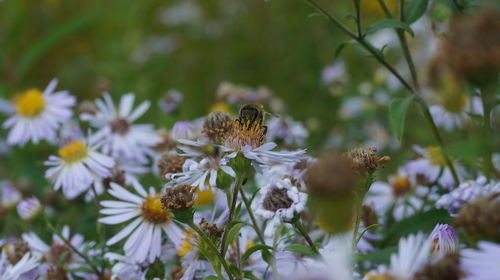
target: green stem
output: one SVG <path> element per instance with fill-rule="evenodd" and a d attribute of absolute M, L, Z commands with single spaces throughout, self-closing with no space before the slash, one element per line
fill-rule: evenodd
<path fill-rule="evenodd" d="M 292 224 L 295 228 L 305 239 L 308 244 L 315 254 L 319 256 L 320 254 L 317 248 L 308 234 L 305 230 L 300 219 L 301 218 L 296 218 L 292 223 Z"/>
<path fill-rule="evenodd" d="M 319 11 L 348 35 L 355 40 L 372 55 L 375 59 L 395 76 L 398 80 L 410 93 L 415 95 L 415 99 L 420 105 L 424 115 L 431 127 L 431 130 L 436 140 L 443 151 L 446 149 L 443 141 L 426 103 L 418 94 L 417 90 L 410 85 L 399 73 L 393 66 L 388 63 L 378 50 L 362 37 L 359 37 L 351 31 L 336 18 L 324 9 L 313 0 L 305 0 Z M 443 152 L 443 156 L 446 163 L 452 174 L 455 184 L 458 185 L 459 181 L 455 168 L 449 157 Z"/>
<path fill-rule="evenodd" d="M 359 229 L 361 221 L 362 209 L 364 198 L 370 187 L 373 182 L 373 173 L 369 173 L 371 174 L 367 174 L 366 180 L 361 189 L 357 195 L 358 196 L 356 201 L 355 210 L 355 223 L 354 225 L 352 241 L 353 251 L 355 250 L 357 244 L 358 234 Z"/>
<path fill-rule="evenodd" d="M 229 269 L 229 267 L 224 257 L 219 252 L 217 248 L 213 243 L 200 228 L 191 221 L 187 224 L 195 231 L 196 231 L 199 236 L 204 242 L 208 244 L 210 248 L 214 251 L 222 265 L 228 276 L 230 280 L 234 279 Z"/>
<path fill-rule="evenodd" d="M 362 32 L 361 18 L 360 14 L 361 14 L 360 0 L 353 0 L 355 6 L 356 16 L 356 21 L 358 37 L 360 37 L 361 38 L 363 33 Z"/>
<path fill-rule="evenodd" d="M 102 224 L 97 221 L 96 224 L 96 229 L 99 236 L 100 242 L 100 243 L 104 245 L 105 244 L 106 240 L 104 230 L 104 228 Z M 99 217 L 100 213 L 100 200 L 99 198 L 96 190 L 94 185 L 93 183 L 91 188 L 94 196 L 96 211 L 97 216 Z M 104 251 L 105 246 L 103 246 L 103 248 L 101 251 L 101 271 L 104 271 L 105 265 L 104 257 L 105 253 L 105 249 Z"/>
<path fill-rule="evenodd" d="M 226 252 L 225 251 L 225 247 L 224 245 L 226 241 L 228 232 L 228 228 L 229 224 L 233 221 L 236 207 L 239 190 L 240 189 L 244 179 L 244 176 L 237 174 L 237 176 L 235 182 L 235 186 L 233 190 L 233 195 L 231 201 L 231 205 L 229 214 L 226 227 L 223 234 L 221 241 L 221 247 L 220 251 L 222 256 L 224 257 Z"/>
<path fill-rule="evenodd" d="M 262 244 L 265 244 L 265 241 L 264 236 L 258 224 L 250 204 L 243 189 L 241 187 L 240 189 L 240 193 L 243 200 L 248 213 L 249 213 L 252 223 L 257 234 Z"/>
<path fill-rule="evenodd" d="M 494 166 L 492 159 L 492 153 L 490 148 L 490 143 L 498 143 L 498 141 L 495 141 L 494 136 L 492 132 L 491 121 L 491 108 L 495 106 L 495 91 L 497 90 L 496 79 L 492 79 L 484 82 L 484 85 L 480 86 L 482 103 L 483 107 L 483 132 L 484 138 L 488 144 L 488 148 L 486 149 L 484 154 L 485 174 L 488 179 L 491 179 L 492 174 L 499 178 L 499 173 Z"/>

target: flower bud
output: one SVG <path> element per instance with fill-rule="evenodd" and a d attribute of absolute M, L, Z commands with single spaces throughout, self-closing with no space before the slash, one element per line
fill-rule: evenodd
<path fill-rule="evenodd" d="M 23 200 L 17 205 L 17 211 L 20 217 L 24 220 L 30 220 L 37 216 L 40 212 L 41 212 L 42 208 L 40 201 L 35 197 L 31 197 Z"/>
<path fill-rule="evenodd" d="M 214 111 L 209 114 L 205 120 L 203 128 L 203 132 L 213 143 L 220 144 L 224 142 L 227 137 L 228 133 L 232 130 L 233 124 L 233 120 L 229 114 L 219 111 Z"/>

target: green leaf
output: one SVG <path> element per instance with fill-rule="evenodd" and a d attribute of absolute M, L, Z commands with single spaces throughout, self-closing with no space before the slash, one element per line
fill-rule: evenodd
<path fill-rule="evenodd" d="M 232 221 L 228 226 L 226 230 L 228 230 L 227 238 L 225 243 L 224 246 L 226 252 L 227 250 L 227 249 L 234 238 L 238 235 L 240 230 L 243 226 L 248 225 L 247 223 L 240 221 Z"/>
<path fill-rule="evenodd" d="M 427 0 L 412 0 L 411 2 L 404 7 L 404 19 L 406 23 L 411 24 L 415 22 L 421 17 L 422 17 L 426 10 L 428 6 L 429 1 Z"/>
<path fill-rule="evenodd" d="M 224 278 L 222 278 L 212 275 L 205 277 L 204 280 L 224 280 Z"/>
<path fill-rule="evenodd" d="M 364 255 L 358 255 L 356 258 L 357 261 L 362 262 L 368 261 L 369 262 L 379 264 L 387 264 L 389 263 L 391 254 L 397 252 L 398 247 L 396 246 L 391 246 L 393 247 L 388 247 L 383 249 L 377 250 L 374 251 Z"/>
<path fill-rule="evenodd" d="M 246 251 L 241 258 L 240 263 L 244 263 L 248 260 L 251 255 L 257 251 L 262 250 L 273 250 L 273 248 L 269 246 L 262 244 L 258 244 L 254 246 L 253 246 L 247 250 Z"/>
<path fill-rule="evenodd" d="M 356 40 L 348 40 L 343 42 L 337 47 L 335 51 L 333 60 L 335 61 L 341 53 L 346 46 L 349 45 L 354 45 L 358 44 Z"/>
<path fill-rule="evenodd" d="M 407 32 L 413 36 L 414 36 L 414 32 L 408 24 L 397 19 L 385 19 L 375 23 L 367 28 L 365 34 L 366 35 L 374 33 L 380 30 L 390 28 L 401 29 Z"/>
<path fill-rule="evenodd" d="M 446 210 L 442 209 L 433 209 L 426 212 L 419 212 L 411 216 L 401 220 L 393 225 L 387 232 L 380 244 L 381 248 L 384 248 L 396 244 L 400 238 L 408 235 L 412 233 L 422 232 L 427 233 L 431 231 L 437 223 L 447 224 L 451 223 L 452 219 Z"/>
<path fill-rule="evenodd" d="M 254 276 L 252 272 L 250 271 L 244 271 L 244 278 L 254 280 L 258 280 L 258 278 Z"/>
<path fill-rule="evenodd" d="M 285 251 L 292 251 L 301 254 L 305 256 L 312 257 L 314 256 L 314 253 L 311 248 L 302 245 L 292 244 L 294 245 L 289 245 L 284 248 Z"/>
<path fill-rule="evenodd" d="M 82 14 L 77 17 L 59 25 L 48 33 L 44 38 L 37 42 L 28 50 L 25 53 L 20 59 L 15 70 L 17 75 L 23 76 L 37 60 L 59 43 L 90 26 L 98 18 L 96 11 L 92 11 Z"/>
<path fill-rule="evenodd" d="M 389 106 L 389 118 L 392 129 L 399 143 L 401 144 L 404 131 L 405 121 L 408 109 L 413 100 L 414 95 L 404 98 L 396 98 L 392 100 Z"/>

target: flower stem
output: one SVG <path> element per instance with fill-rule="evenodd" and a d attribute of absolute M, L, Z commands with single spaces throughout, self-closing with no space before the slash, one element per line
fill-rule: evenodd
<path fill-rule="evenodd" d="M 313 0 L 304 0 L 314 7 L 344 32 L 348 35 L 367 51 L 382 65 L 397 78 L 397 79 L 410 93 L 415 95 L 415 99 L 421 107 L 424 116 L 431 126 L 431 130 L 436 140 L 443 151 L 444 151 L 445 146 L 443 141 L 426 103 L 418 94 L 417 96 L 418 90 L 410 85 L 393 66 L 388 63 L 383 56 L 380 51 L 376 48 L 362 36 L 357 35 L 351 31 L 335 17 L 332 15 Z M 453 164 L 448 156 L 443 152 L 443 156 L 446 163 L 452 174 L 455 184 L 459 185 L 459 179 Z"/>
<path fill-rule="evenodd" d="M 233 221 L 236 208 L 237 201 L 239 190 L 240 189 L 243 182 L 244 178 L 241 174 L 237 174 L 233 191 L 233 193 L 231 201 L 231 205 L 229 214 L 225 230 L 224 231 L 221 241 L 221 246 L 220 251 L 222 256 L 224 257 L 226 252 L 225 251 L 225 247 L 224 245 L 226 241 L 228 232 L 228 227 L 232 221 Z"/>
<path fill-rule="evenodd" d="M 243 200 L 248 213 L 249 213 L 254 228 L 262 244 L 265 244 L 265 241 L 264 236 L 258 224 L 250 204 L 243 189 L 241 187 L 240 189 L 240 193 Z"/>
<path fill-rule="evenodd" d="M 308 244 L 315 254 L 319 256 L 320 254 L 317 248 L 308 234 L 304 228 L 300 219 L 301 218 L 296 218 L 292 223 L 292 224 L 295 228 L 305 239 Z"/>
<path fill-rule="evenodd" d="M 206 235 L 194 222 L 190 221 L 188 224 L 193 230 L 197 232 L 197 233 L 203 241 L 207 243 L 211 249 L 215 252 L 228 276 L 230 280 L 234 279 L 229 269 L 229 267 L 224 257 L 219 252 L 217 248 L 213 243 Z"/>

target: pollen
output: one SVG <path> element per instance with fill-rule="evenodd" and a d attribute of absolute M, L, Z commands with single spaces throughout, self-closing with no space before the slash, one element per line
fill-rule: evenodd
<path fill-rule="evenodd" d="M 428 156 L 428 160 L 433 164 L 439 166 L 443 166 L 445 165 L 445 161 L 443 156 L 441 148 L 434 146 L 431 146 L 427 147 Z"/>
<path fill-rule="evenodd" d="M 36 117 L 42 112 L 45 107 L 45 101 L 43 95 L 41 91 L 37 89 L 29 89 L 23 93 L 14 100 L 14 103 L 16 107 L 16 112 L 20 115 L 27 117 Z"/>
<path fill-rule="evenodd" d="M 208 189 L 204 191 L 200 191 L 198 188 L 196 191 L 197 197 L 195 201 L 195 206 L 202 206 L 207 205 L 213 202 L 215 198 L 213 191 L 211 187 L 208 188 Z"/>
<path fill-rule="evenodd" d="M 194 250 L 197 246 L 198 245 L 194 243 L 197 243 L 198 237 L 197 233 L 194 230 L 190 229 L 186 229 L 183 234 L 182 242 L 180 246 L 181 247 L 177 249 L 177 255 L 181 257 L 183 257 Z"/>
<path fill-rule="evenodd" d="M 172 216 L 169 210 L 163 209 L 161 201 L 158 193 L 153 197 L 148 195 L 143 203 L 141 207 L 144 218 L 150 222 L 156 224 L 162 224 L 170 221 Z"/>
<path fill-rule="evenodd" d="M 233 129 L 227 138 L 225 143 L 227 147 L 237 150 L 241 149 L 245 146 L 249 146 L 253 148 L 256 148 L 260 146 L 264 143 L 264 139 L 267 131 L 267 127 L 258 122 L 251 122 L 250 120 L 242 121 L 236 120 L 233 125 Z"/>
<path fill-rule="evenodd" d="M 67 163 L 73 163 L 81 161 L 82 159 L 86 157 L 87 153 L 87 148 L 84 142 L 82 141 L 75 141 L 66 145 L 60 149 L 59 149 L 58 153 L 61 158 Z"/>
<path fill-rule="evenodd" d="M 411 188 L 411 184 L 409 179 L 408 176 L 401 176 L 398 174 L 393 181 L 391 185 L 394 195 L 399 197 L 400 196 L 404 195 L 409 192 Z"/>

